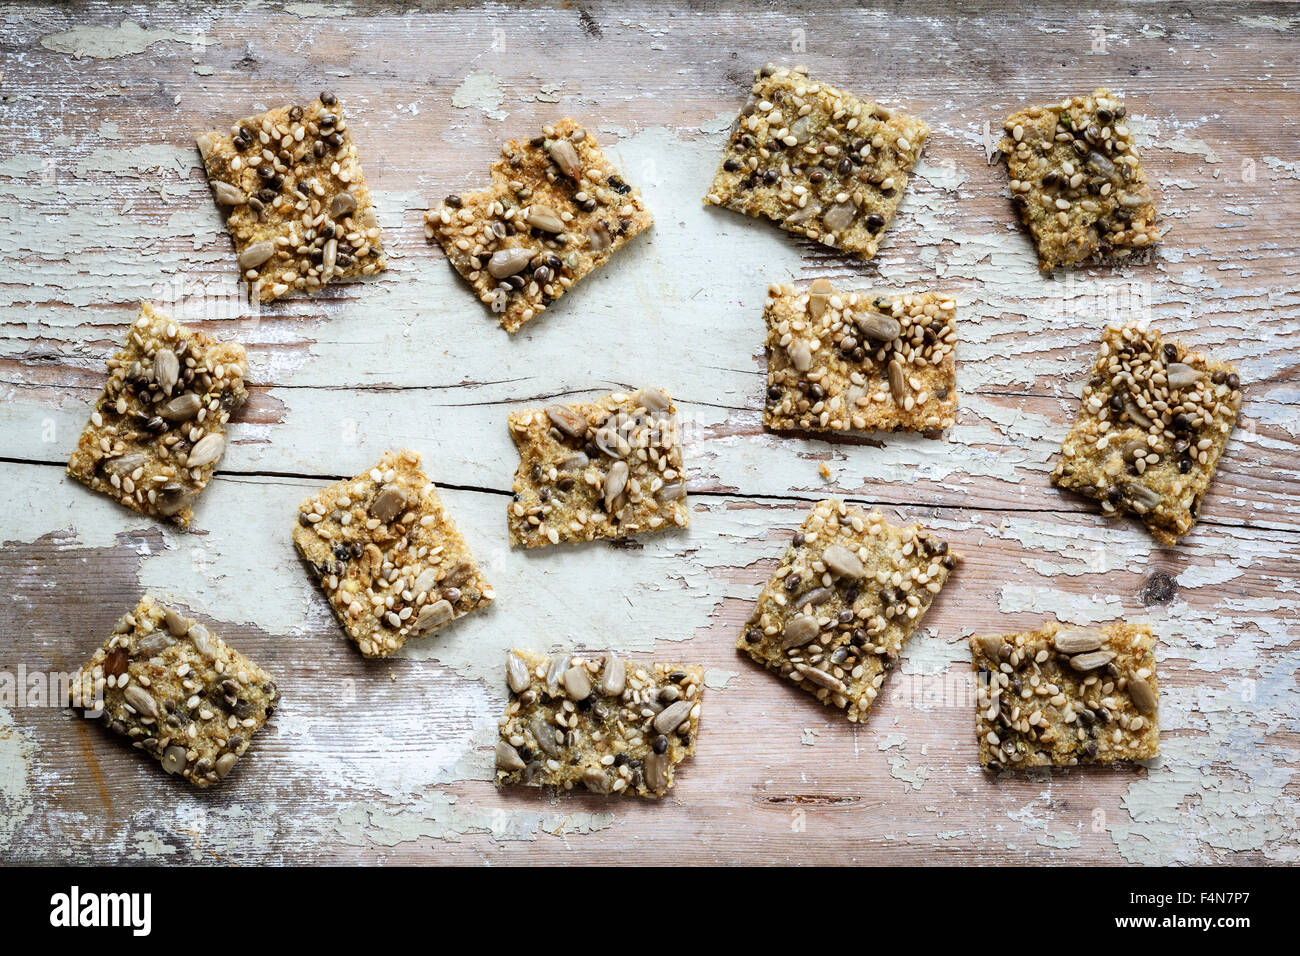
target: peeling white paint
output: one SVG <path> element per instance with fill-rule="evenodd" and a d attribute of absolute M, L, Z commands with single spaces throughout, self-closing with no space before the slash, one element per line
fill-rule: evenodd
<path fill-rule="evenodd" d="M 197 29 L 192 33 L 179 32 L 163 28 L 151 29 L 143 27 L 131 20 L 124 20 L 117 27 L 107 26 L 79 25 L 70 30 L 41 37 L 40 44 L 47 49 L 72 55 L 76 58 L 112 59 L 142 53 L 158 42 L 171 41 L 202 49 L 214 42 Z"/>

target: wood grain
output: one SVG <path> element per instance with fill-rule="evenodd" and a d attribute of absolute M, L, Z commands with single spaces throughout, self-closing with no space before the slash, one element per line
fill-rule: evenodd
<path fill-rule="evenodd" d="M 0 849 L 12 861 L 374 862 L 1173 863 L 1286 863 L 1300 858 L 1297 784 L 1300 645 L 1300 296 L 1296 291 L 1300 15 L 1292 4 L 1005 4 L 515 4 L 235 3 L 8 5 L 0 20 L 0 471 L 11 502 L 0 525 L 0 675 L 76 668 L 144 589 L 179 601 L 278 677 L 286 704 L 239 771 L 218 792 L 195 794 L 68 712 L 19 700 L 0 704 Z M 834 494 L 931 526 L 965 556 L 864 726 L 854 726 L 736 656 L 731 644 L 786 539 L 815 499 Z M 817 77 L 924 116 L 935 132 L 877 260 L 852 262 L 762 224 L 699 204 L 752 69 L 766 60 L 805 62 Z M 1046 481 L 1105 321 L 1137 316 L 1241 366 L 1247 404 L 1194 532 L 1179 548 L 1159 548 L 1133 523 L 1104 521 L 1087 500 L 1059 492 Z M 345 101 L 391 252 L 388 275 L 250 313 L 228 285 L 233 258 L 192 145 L 194 132 L 330 87 Z M 889 435 L 830 442 L 762 430 L 762 301 L 766 283 L 823 277 L 848 287 L 949 288 L 958 294 L 960 419 L 944 441 Z M 568 114 L 591 127 L 656 213 L 656 227 L 517 337 L 507 339 L 422 235 L 429 202 L 481 183 L 500 143 Z M 510 646 L 573 647 L 703 663 L 711 671 L 698 753 L 662 804 L 495 790 L 489 781 L 502 653 Z M 419 450 L 499 595 L 493 608 L 387 662 L 365 662 L 341 636 L 289 544 L 288 521 L 303 496 L 404 444 Z M 993 777 L 977 769 L 966 636 L 1032 627 L 1048 617 L 1081 624 L 1145 614 L 1160 636 L 1162 759 L 1152 767 Z M 111 355 L 144 297 L 248 348 L 252 395 L 189 535 L 161 527 L 88 492 L 61 473 Z M 669 387 L 683 411 L 693 521 L 689 532 L 529 555 L 507 549 L 504 516 L 515 458 L 503 421 L 510 409 L 650 382 Z M 1125 94 L 1168 236 L 1149 261 L 1042 277 L 1007 202 L 1003 169 L 986 163 L 983 133 L 1019 105 L 1105 86 Z"/>

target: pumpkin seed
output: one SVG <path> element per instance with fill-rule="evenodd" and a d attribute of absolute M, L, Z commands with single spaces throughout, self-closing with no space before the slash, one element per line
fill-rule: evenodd
<path fill-rule="evenodd" d="M 386 485 L 378 493 L 369 507 L 369 513 L 385 523 L 389 523 L 406 509 L 408 503 L 405 491 L 398 485 Z"/>
<path fill-rule="evenodd" d="M 850 226 L 856 217 L 857 210 L 851 201 L 833 205 L 822 217 L 823 224 L 828 231 L 836 233 L 842 232 Z"/>
<path fill-rule="evenodd" d="M 556 728 L 539 715 L 533 719 L 528 727 L 541 750 L 549 756 L 558 757 L 561 752 L 557 741 Z"/>
<path fill-rule="evenodd" d="M 356 199 L 350 192 L 341 192 L 332 199 L 329 208 L 331 218 L 336 220 L 345 218 L 353 213 L 359 204 Z"/>
<path fill-rule="evenodd" d="M 186 766 L 186 749 L 178 745 L 173 745 L 166 748 L 161 759 L 162 768 L 168 775 L 183 772 Z"/>

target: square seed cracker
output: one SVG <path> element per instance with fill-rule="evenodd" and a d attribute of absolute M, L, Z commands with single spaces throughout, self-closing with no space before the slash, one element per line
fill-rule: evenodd
<path fill-rule="evenodd" d="M 127 334 L 124 346 L 108 363 L 108 380 L 66 468 L 69 476 L 135 510 L 188 528 L 193 516 L 192 504 L 210 480 L 226 447 L 225 427 L 232 413 L 247 401 L 245 352 L 240 344 L 216 341 L 203 333 L 187 329 L 146 303 Z"/>
<path fill-rule="evenodd" d="M 750 95 L 732 129 L 722 162 L 704 202 L 771 219 L 784 229 L 870 260 L 901 201 L 910 174 L 922 150 L 930 129 L 922 120 L 859 98 L 809 78 L 804 67 L 781 68 L 769 65 L 758 71 Z"/>
<path fill-rule="evenodd" d="M 292 537 L 300 554 L 311 567 L 340 624 L 365 657 L 388 657 L 413 637 L 426 635 L 490 603 L 494 595 L 451 517 L 446 512 L 434 485 L 419 468 L 420 458 L 414 451 L 388 451 L 374 468 L 313 495 L 300 504 Z"/>
<path fill-rule="evenodd" d="M 960 557 L 919 525 L 901 528 L 889 525 L 878 511 L 866 512 L 831 498 L 818 503 L 796 532 L 776 571 L 763 590 L 735 646 L 755 661 L 812 694 L 825 705 L 842 708 L 851 722 L 864 721 L 890 669 Z"/>
<path fill-rule="evenodd" d="M 789 285 L 772 285 L 765 306 L 768 369 L 764 424 L 771 429 L 838 432 L 917 431 L 933 437 L 954 424 L 957 402 L 954 350 L 956 301 L 950 295 L 931 292 L 903 295 L 880 295 L 864 292 L 838 292 L 825 280 L 818 280 L 804 293 Z"/>
<path fill-rule="evenodd" d="M 426 236 L 439 242 L 450 261 L 509 333 L 514 333 L 614 255 L 628 241 L 652 225 L 653 219 L 637 190 L 628 184 L 597 145 L 594 136 L 568 117 L 548 127 L 536 138 L 508 142 L 491 168 L 491 186 L 463 197 L 452 195 L 426 215 Z"/>
<path fill-rule="evenodd" d="M 213 192 L 235 246 L 239 273 L 262 303 L 293 294 L 314 294 L 331 282 L 378 274 L 387 268 L 380 227 L 343 108 L 335 95 L 326 91 L 306 106 L 285 106 L 236 122 L 227 134 L 219 131 L 200 134 L 197 141 Z"/>

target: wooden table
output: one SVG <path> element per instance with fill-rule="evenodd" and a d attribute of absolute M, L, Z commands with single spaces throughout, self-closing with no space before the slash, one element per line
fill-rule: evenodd
<path fill-rule="evenodd" d="M 9 502 L 0 525 L 0 673 L 45 675 L 77 667 L 144 590 L 178 601 L 279 677 L 285 704 L 237 774 L 219 792 L 195 793 L 94 726 L 33 696 L 0 706 L 0 856 L 9 861 L 379 862 L 1295 862 L 1299 856 L 1300 485 L 1297 91 L 1300 7 L 1263 4 L 950 4 L 925 8 L 569 2 L 488 6 L 327 3 L 194 3 L 163 8 L 22 4 L 0 10 L 1 469 Z M 791 532 L 815 499 L 834 494 L 930 525 L 965 555 L 865 725 L 854 726 L 736 656 L 732 641 Z M 961 415 L 948 437 L 813 441 L 764 432 L 761 310 L 766 283 L 822 277 L 857 287 L 954 289 L 959 299 Z M 1138 317 L 1241 365 L 1247 404 L 1195 531 L 1177 548 L 1158 547 L 1136 523 L 1104 521 L 1089 501 L 1055 491 L 1047 480 L 1106 320 Z M 922 115 L 935 131 L 877 260 L 857 263 L 701 201 L 753 69 L 766 60 L 806 62 L 817 77 Z M 329 88 L 345 99 L 391 252 L 386 276 L 250 312 L 229 283 L 234 259 L 192 144 L 195 132 Z M 422 233 L 429 203 L 482 182 L 501 142 L 569 113 L 591 127 L 644 195 L 658 222 L 606 269 L 513 339 L 496 327 Z M 704 663 L 710 672 L 699 751 L 662 804 L 493 789 L 490 766 L 506 648 L 581 648 Z M 304 496 L 399 445 L 419 450 L 499 594 L 495 606 L 385 662 L 364 661 L 343 638 L 289 542 L 295 506 Z M 1059 621 L 1084 624 L 1147 615 L 1160 635 L 1162 758 L 1151 767 L 994 776 L 977 768 L 966 636 Z M 62 469 L 125 329 L 146 297 L 202 329 L 247 344 L 253 394 L 189 534 L 138 516 L 66 478 Z M 508 410 L 649 382 L 668 386 L 684 410 L 692 515 L 689 532 L 533 554 L 508 550 L 504 517 L 516 458 L 504 424 Z M 986 163 L 985 132 L 1023 102 L 1052 101 L 1105 84 L 1126 95 L 1168 236 L 1150 263 L 1042 276 L 1007 201 L 1005 170 Z"/>

